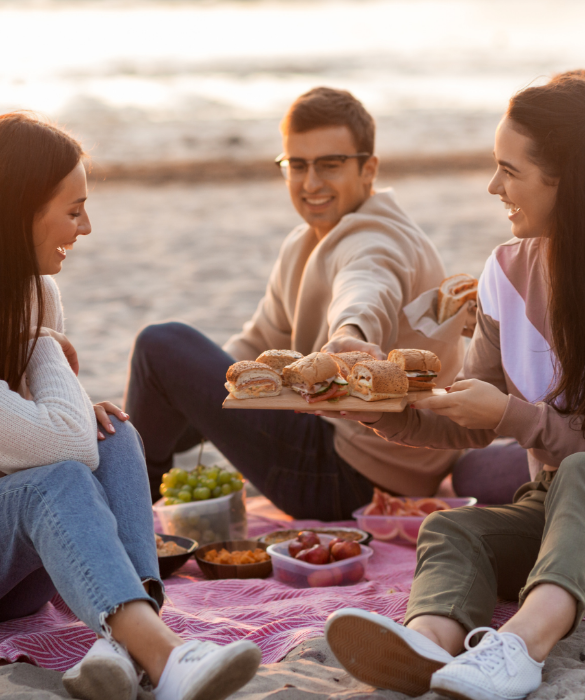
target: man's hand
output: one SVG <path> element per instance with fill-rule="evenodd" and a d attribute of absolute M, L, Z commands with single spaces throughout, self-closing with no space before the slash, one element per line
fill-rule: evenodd
<path fill-rule="evenodd" d="M 130 417 L 114 404 L 108 401 L 104 401 L 93 405 L 98 423 L 109 433 L 114 435 L 115 429 L 108 416 L 108 414 L 114 415 L 121 421 L 126 421 Z M 105 439 L 105 435 L 98 429 L 98 440 L 101 441 Z"/>
<path fill-rule="evenodd" d="M 47 327 L 42 327 L 40 330 L 40 337 L 47 336 L 54 338 L 59 343 L 72 370 L 76 376 L 79 374 L 79 365 L 77 353 L 74 347 L 65 335 Z"/>
<path fill-rule="evenodd" d="M 332 336 L 329 341 L 321 348 L 321 352 L 333 354 L 341 352 L 358 351 L 368 353 L 378 360 L 386 360 L 386 356 L 378 345 L 366 342 L 360 330 L 357 326 L 347 325 L 338 329 Z"/>
<path fill-rule="evenodd" d="M 457 382 L 449 389 L 448 393 L 434 396 L 417 401 L 412 406 L 417 409 L 428 409 L 439 415 L 446 416 L 456 423 L 466 428 L 475 429 L 495 429 L 500 422 L 507 406 L 508 397 L 491 384 L 475 379 L 470 379 Z"/>

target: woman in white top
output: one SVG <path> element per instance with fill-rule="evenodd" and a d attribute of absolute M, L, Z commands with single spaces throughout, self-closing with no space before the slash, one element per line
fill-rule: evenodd
<path fill-rule="evenodd" d="M 57 274 L 78 237 L 92 232 L 86 209 L 87 187 L 81 146 L 64 132 L 25 113 L 0 115 L 0 532 L 0 621 L 31 614 L 58 592 L 76 616 L 95 631 L 99 638 L 83 660 L 64 674 L 64 685 L 73 696 L 90 700 L 133 700 L 137 695 L 139 669 L 147 671 L 159 700 L 221 700 L 252 678 L 261 657 L 256 645 L 243 640 L 222 648 L 208 642 L 183 642 L 157 616 L 165 594 L 158 569 L 148 482 L 140 438 L 118 409 L 107 404 L 95 408 L 107 434 L 98 433 L 94 409 L 76 377 L 77 363 L 75 352 L 63 334 L 63 315 L 57 287 L 50 275 Z M 107 409 L 123 420 L 109 419 Z"/>

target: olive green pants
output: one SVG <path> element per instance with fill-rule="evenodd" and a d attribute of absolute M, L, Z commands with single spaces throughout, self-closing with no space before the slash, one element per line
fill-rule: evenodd
<path fill-rule="evenodd" d="M 544 583 L 556 584 L 574 595 L 578 605 L 572 634 L 583 617 L 585 606 L 585 453 L 578 453 L 564 460 L 556 472 L 540 472 L 534 481 L 522 486 L 515 495 L 512 505 L 481 508 L 469 507 L 433 513 L 425 519 L 419 534 L 416 571 L 404 624 L 418 616 L 428 614 L 441 615 L 455 619 L 469 631 L 480 626 L 489 626 L 498 597 L 508 600 L 519 600 L 520 605 L 535 586 Z"/>

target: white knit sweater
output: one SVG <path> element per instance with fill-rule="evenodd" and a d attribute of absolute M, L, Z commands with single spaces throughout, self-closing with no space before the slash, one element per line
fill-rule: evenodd
<path fill-rule="evenodd" d="M 5 381 L 0 381 L 0 476 L 24 469 L 71 460 L 84 463 L 93 471 L 99 466 L 96 419 L 91 402 L 72 371 L 58 343 L 50 337 L 40 337 L 26 372 L 26 381 L 18 392 L 11 391 Z M 64 332 L 63 312 L 58 288 L 52 277 L 44 276 L 45 308 L 43 325 L 59 332 Z M 36 325 L 37 309 L 35 304 L 33 311 L 32 325 Z"/>

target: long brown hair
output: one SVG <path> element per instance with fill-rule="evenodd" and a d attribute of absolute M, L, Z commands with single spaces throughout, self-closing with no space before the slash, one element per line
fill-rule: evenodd
<path fill-rule="evenodd" d="M 555 381 L 546 399 L 563 413 L 572 414 L 578 419 L 585 436 L 585 314 L 585 83 L 583 71 L 572 71 L 555 76 L 547 85 L 527 88 L 512 98 L 506 115 L 518 126 L 518 130 L 531 138 L 533 148 L 530 156 L 542 170 L 544 178 L 559 181 L 550 228 L 550 235 L 545 245 L 549 287 L 549 314 L 553 349 L 556 356 Z"/>
<path fill-rule="evenodd" d="M 0 115 L 0 379 L 6 381 L 12 390 L 17 390 L 38 339 L 44 313 L 42 284 L 33 241 L 33 221 L 55 194 L 62 179 L 73 170 L 83 154 L 80 144 L 62 131 L 32 114 L 19 112 Z M 27 342 L 31 328 L 33 306 L 36 297 L 38 312 L 37 322 L 32 343 Z"/>

